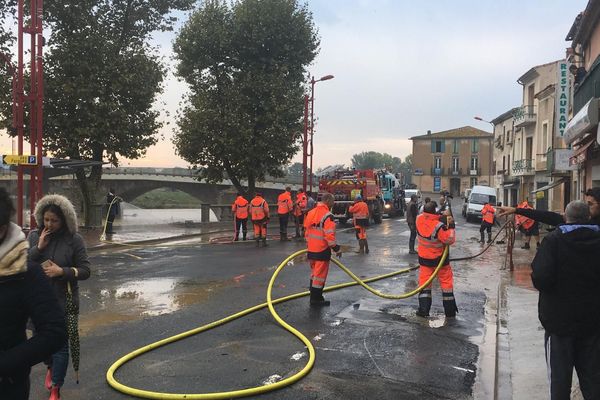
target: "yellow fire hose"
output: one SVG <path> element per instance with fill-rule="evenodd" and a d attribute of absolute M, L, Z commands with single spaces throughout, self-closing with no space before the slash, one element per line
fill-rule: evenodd
<path fill-rule="evenodd" d="M 151 399 L 228 399 L 261 394 L 288 386 L 298 381 L 309 373 L 315 363 L 315 350 L 310 340 L 300 332 L 285 322 L 276 312 L 273 305 L 308 295 L 307 291 L 272 300 L 272 288 L 279 273 L 290 261 L 307 252 L 307 250 L 302 250 L 294 253 L 281 262 L 271 277 L 267 291 L 267 302 L 257 305 L 224 318 L 194 329 L 173 336 L 142 347 L 122 357 L 110 366 L 106 374 L 106 378 L 109 385 L 118 391 L 135 397 Z M 158 348 L 219 326 L 264 308 L 268 307 L 275 320 L 283 327 L 304 343 L 309 353 L 309 357 L 305 366 L 298 372 L 293 375 L 279 381 L 261 386 L 231 391 L 192 394 L 155 392 L 126 386 L 115 379 L 114 374 L 119 368 L 134 358 Z M 370 287 L 366 283 L 387 278 L 408 272 L 418 267 L 413 267 L 370 278 L 363 281 L 353 273 L 336 258 L 331 259 L 334 263 L 350 276 L 356 282 L 349 282 L 328 287 L 323 291 L 331 291 L 355 285 L 360 285 L 375 295 L 388 299 L 404 299 L 416 294 L 429 285 L 436 276 L 448 255 L 448 246 L 446 246 L 439 263 L 430 278 L 420 286 L 413 290 L 399 295 L 384 294 Z"/>

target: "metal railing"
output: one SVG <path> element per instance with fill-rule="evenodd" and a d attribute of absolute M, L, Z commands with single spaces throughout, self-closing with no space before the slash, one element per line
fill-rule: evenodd
<path fill-rule="evenodd" d="M 513 162 L 513 173 L 516 174 L 533 173 L 534 171 L 533 160 L 531 159 L 520 159 L 522 160 L 517 160 Z"/>

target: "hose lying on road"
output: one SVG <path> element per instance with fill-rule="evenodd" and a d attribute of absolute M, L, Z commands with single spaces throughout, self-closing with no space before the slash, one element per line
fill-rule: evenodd
<path fill-rule="evenodd" d="M 498 236 L 506 230 L 506 236 L 503 240 L 507 238 L 511 239 L 511 229 L 514 230 L 514 222 L 510 220 L 502 225 L 492 240 L 488 243 L 486 247 L 478 253 L 471 256 L 452 258 L 449 259 L 449 262 L 459 261 L 463 261 L 473 259 L 485 253 L 495 242 Z M 514 233 L 513 231 L 512 236 L 514 238 Z M 511 250 L 512 253 L 512 247 Z"/>
<path fill-rule="evenodd" d="M 307 252 L 307 250 L 301 250 L 292 254 L 280 263 L 271 277 L 267 290 L 267 303 L 260 304 L 205 325 L 142 347 L 122 357 L 110 366 L 106 374 L 106 378 L 110 386 L 123 393 L 140 398 L 157 399 L 228 399 L 261 394 L 288 386 L 296 382 L 309 373 L 315 363 L 315 349 L 311 342 L 300 332 L 288 324 L 278 315 L 273 306 L 276 304 L 308 295 L 307 291 L 272 300 L 272 288 L 277 277 L 281 270 L 297 257 Z M 131 360 L 143 354 L 161 347 L 219 326 L 259 310 L 267 306 L 275 320 L 283 327 L 303 342 L 310 354 L 307 363 L 299 372 L 279 381 L 255 387 L 230 391 L 192 394 L 155 392 L 126 386 L 115 379 L 114 374 L 119 368 Z M 354 274 L 337 259 L 332 257 L 333 262 L 351 277 L 354 281 L 327 287 L 323 291 L 330 291 L 356 285 L 360 285 L 375 295 L 388 299 L 404 299 L 419 293 L 423 288 L 428 286 L 436 276 L 438 272 L 443 265 L 448 253 L 448 247 L 446 246 L 439 263 L 430 278 L 420 286 L 413 290 L 399 295 L 385 294 L 374 289 L 365 283 L 388 278 L 411 271 L 419 267 L 412 267 L 367 279 L 363 281 Z"/>

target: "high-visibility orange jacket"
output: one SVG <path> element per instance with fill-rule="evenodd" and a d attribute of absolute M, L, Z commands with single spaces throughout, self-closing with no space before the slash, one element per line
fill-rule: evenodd
<path fill-rule="evenodd" d="M 307 258 L 317 260 L 330 260 L 332 248 L 336 253 L 341 247 L 337 244 L 335 232 L 336 228 L 333 216 L 326 204 L 319 202 L 316 207 L 309 211 L 304 220 L 305 236 L 307 240 L 307 247 L 308 249 Z"/>
<path fill-rule="evenodd" d="M 525 229 L 528 230 L 534 225 L 535 221 L 531 219 L 521 215 L 516 214 L 515 218 L 515 222 L 517 226 L 521 226 Z M 533 209 L 528 203 L 527 201 L 524 201 L 517 206 L 517 208 L 532 209 Z"/>
<path fill-rule="evenodd" d="M 487 223 L 492 224 L 494 223 L 494 218 L 495 210 L 493 206 L 492 206 L 488 203 L 489 204 L 485 204 L 481 212 L 482 214 L 482 220 Z"/>
<path fill-rule="evenodd" d="M 242 196 L 238 196 L 232 205 L 232 211 L 237 219 L 244 219 L 248 218 L 248 214 L 249 204 L 247 200 L 243 197 Z"/>
<path fill-rule="evenodd" d="M 282 215 L 290 213 L 293 209 L 293 203 L 291 197 L 291 193 L 287 191 L 285 191 L 278 196 L 278 214 Z"/>
<path fill-rule="evenodd" d="M 440 221 L 440 216 L 436 214 L 432 214 L 424 212 L 416 217 L 416 228 L 418 236 L 418 253 L 420 265 L 430 267 L 437 267 L 444 250 L 445 245 L 452 245 L 455 241 L 455 231 L 453 226 L 448 227 L 444 223 Z M 449 265 L 448 256 L 443 265 Z"/>
<path fill-rule="evenodd" d="M 352 213 L 353 217 L 353 221 L 356 226 L 356 220 L 364 220 L 369 218 L 369 214 L 368 205 L 363 201 L 359 201 L 354 204 L 348 209 L 348 212 Z"/>
<path fill-rule="evenodd" d="M 250 208 L 251 220 L 257 222 L 265 220 L 269 217 L 269 207 L 267 202 L 260 195 L 256 195 L 250 203 Z"/>
<path fill-rule="evenodd" d="M 295 216 L 299 216 L 303 214 L 306 210 L 308 201 L 307 197 L 305 193 L 297 193 L 296 198 L 296 200 L 294 204 L 294 214 Z"/>

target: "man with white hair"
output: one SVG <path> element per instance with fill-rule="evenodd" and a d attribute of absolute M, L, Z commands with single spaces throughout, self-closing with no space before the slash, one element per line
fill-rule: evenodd
<path fill-rule="evenodd" d="M 538 308 L 539 318 L 545 330 L 545 347 L 551 399 L 570 399 L 573 368 L 576 369 L 583 397 L 587 399 L 600 399 L 600 297 L 597 292 L 600 285 L 600 226 L 590 221 L 590 206 L 584 201 L 572 201 L 567 206 L 565 212 L 566 224 L 560 225 L 543 240 L 532 263 L 532 282 L 539 291 L 539 303 Z"/>

